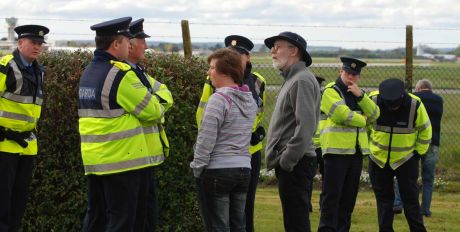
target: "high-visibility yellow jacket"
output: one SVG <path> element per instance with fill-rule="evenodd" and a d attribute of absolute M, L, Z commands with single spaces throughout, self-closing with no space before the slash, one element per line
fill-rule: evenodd
<path fill-rule="evenodd" d="M 326 123 L 327 117 L 327 115 L 321 111 L 320 114 L 320 120 L 319 118 L 317 129 L 313 138 L 313 143 L 316 148 L 320 148 L 321 147 L 320 140 L 320 133 L 321 131 L 324 127 Z"/>
<path fill-rule="evenodd" d="M 323 156 L 326 154 L 352 155 L 357 153 L 358 148 L 364 156 L 370 154 L 368 138 L 366 130 L 366 125 L 371 122 L 375 121 L 379 116 L 379 109 L 375 103 L 363 92 L 364 96 L 359 100 L 350 93 L 345 90 L 346 86 L 341 82 L 339 77 L 338 81 L 330 83 L 326 86 L 322 96 L 320 109 L 327 114 L 327 119 L 320 133 L 320 142 Z M 354 109 L 350 109 L 351 105 Z"/>
<path fill-rule="evenodd" d="M 149 153 L 153 158 L 153 163 L 155 166 L 160 164 L 164 162 L 165 158 L 169 155 L 169 142 L 163 125 L 164 121 L 164 116 L 160 120 L 150 121 L 140 121 L 143 127 L 143 131 L 149 151 Z M 143 68 L 137 65 L 136 64 L 134 68 L 132 64 L 133 71 L 134 71 L 140 80 L 152 95 L 156 96 L 159 100 L 160 104 L 162 104 L 166 112 L 173 104 L 173 100 L 171 92 L 168 89 L 166 85 L 161 83 L 155 79 L 145 72 Z"/>
<path fill-rule="evenodd" d="M 265 91 L 266 81 L 264 77 L 260 74 L 256 72 L 249 73 L 250 76 L 252 73 L 252 80 L 254 81 L 253 86 L 258 98 L 257 103 L 258 101 L 258 111 L 253 125 L 252 132 L 256 131 L 259 126 L 260 128 L 264 113 L 264 106 L 266 103 L 266 95 Z M 209 98 L 214 92 L 214 88 L 211 84 L 210 78 L 208 76 L 204 85 L 202 95 L 200 99 L 200 102 L 197 109 L 196 116 L 196 120 L 198 128 L 200 128 L 203 113 Z M 262 150 L 263 146 L 262 141 L 256 144 L 249 147 L 249 152 L 251 155 L 258 151 Z M 251 85 L 253 84 L 249 85 L 252 92 Z M 246 76 L 246 80 L 248 80 Z"/>
<path fill-rule="evenodd" d="M 115 57 L 102 50 L 96 50 L 94 58 L 85 70 L 80 80 L 79 93 L 79 128 L 81 140 L 81 152 L 86 175 L 91 174 L 99 175 L 110 174 L 134 170 L 155 165 L 154 157 L 150 154 L 143 131 L 141 121 L 157 121 L 162 119 L 165 109 L 157 97 L 153 96 L 141 82 L 128 64 L 117 61 Z"/>
<path fill-rule="evenodd" d="M 5 139 L 0 142 L 0 152 L 15 153 L 22 155 L 37 155 L 37 139 L 34 133 L 36 126 L 41 114 L 41 107 L 43 100 L 43 69 L 35 60 L 32 64 L 34 74 L 29 73 L 21 60 L 19 52 L 17 48 L 13 53 L 5 56 L 0 59 L 0 126 L 15 132 L 26 132 L 30 131 L 30 137 L 24 140 L 28 143 L 27 147 L 21 147 L 16 141 Z"/>
<path fill-rule="evenodd" d="M 370 95 L 372 99 L 376 102 L 380 109 L 380 117 L 370 126 L 370 145 L 371 153 L 370 158 L 382 169 L 388 161 L 391 169 L 396 169 L 403 164 L 413 156 L 415 150 L 419 155 L 424 155 L 427 151 L 431 141 L 432 129 L 429 117 L 423 104 L 419 98 L 411 93 L 407 94 L 400 108 L 395 111 L 388 111 L 379 97 L 378 91 L 374 91 Z"/>

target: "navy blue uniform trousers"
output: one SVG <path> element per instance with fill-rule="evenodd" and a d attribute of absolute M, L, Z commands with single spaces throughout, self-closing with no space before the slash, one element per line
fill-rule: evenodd
<path fill-rule="evenodd" d="M 144 231 L 145 221 L 145 216 L 147 208 L 146 201 L 148 188 L 146 186 L 148 182 L 147 168 L 108 175 L 87 175 L 87 181 L 88 189 L 87 193 L 88 197 L 88 205 L 82 228 L 82 232 L 115 231 Z M 142 204 L 143 210 L 137 207 Z"/>
<path fill-rule="evenodd" d="M 349 231 L 351 226 L 351 217 L 355 204 L 359 188 L 360 175 L 361 175 L 363 159 L 361 154 L 359 151 L 358 153 L 351 155 L 327 154 L 323 157 L 324 163 L 324 170 L 322 196 L 321 203 L 321 213 L 318 231 Z"/>
<path fill-rule="evenodd" d="M 411 231 L 426 231 L 426 230 L 423 224 L 423 218 L 421 214 L 418 196 L 418 187 L 417 183 L 419 168 L 419 155 L 415 155 L 395 170 L 391 169 L 387 162 L 384 168 L 381 168 L 370 159 L 369 160 L 369 174 L 373 189 L 376 197 L 378 214 L 379 230 L 381 232 L 392 232 L 394 231 L 392 226 L 394 217 L 393 207 L 395 195 L 394 194 L 393 183 L 395 175 L 398 181 L 401 198 L 404 206 L 404 213 L 409 225 Z"/>
<path fill-rule="evenodd" d="M 25 211 L 29 190 L 29 186 L 31 181 L 35 158 L 35 156 L 23 155 L 1 152 L 0 153 L 0 232 L 14 232 L 19 230 L 21 220 Z"/>

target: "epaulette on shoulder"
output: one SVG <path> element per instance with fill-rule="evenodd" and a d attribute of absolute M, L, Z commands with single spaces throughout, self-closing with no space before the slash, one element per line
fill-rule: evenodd
<path fill-rule="evenodd" d="M 131 68 L 131 66 L 125 63 L 118 61 L 110 60 L 110 63 L 117 67 L 121 70 L 126 72 L 130 70 Z"/>
<path fill-rule="evenodd" d="M 371 91 L 368 96 L 371 97 L 375 96 L 379 94 L 379 90 L 373 90 L 375 91 Z"/>
<path fill-rule="evenodd" d="M 408 93 L 409 96 L 415 99 L 420 102 L 421 102 L 421 99 L 419 97 L 412 93 Z"/>
<path fill-rule="evenodd" d="M 326 88 L 330 88 L 334 86 L 335 84 L 335 82 L 331 82 L 329 83 L 324 87 Z"/>
<path fill-rule="evenodd" d="M 3 56 L 0 60 L 0 65 L 5 66 L 14 58 L 12 54 L 10 54 Z"/>
<path fill-rule="evenodd" d="M 265 78 L 259 73 L 254 71 L 254 72 L 251 73 L 253 74 L 264 83 L 266 82 Z"/>

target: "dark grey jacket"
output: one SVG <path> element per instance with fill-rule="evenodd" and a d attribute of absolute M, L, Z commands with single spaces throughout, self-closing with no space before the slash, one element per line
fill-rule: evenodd
<path fill-rule="evenodd" d="M 280 165 L 283 170 L 290 172 L 303 156 L 316 156 L 314 147 L 312 140 L 316 130 L 320 113 L 320 88 L 314 76 L 305 66 L 304 61 L 299 61 L 281 73 L 285 79 L 278 96 L 276 103 L 275 108 L 271 117 L 267 139 L 266 150 L 266 158 L 267 168 L 270 170 Z"/>

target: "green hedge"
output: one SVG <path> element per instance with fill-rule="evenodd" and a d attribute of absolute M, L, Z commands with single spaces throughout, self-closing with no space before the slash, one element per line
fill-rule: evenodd
<path fill-rule="evenodd" d="M 78 51 L 73 53 L 65 52 L 44 53 L 39 60 L 46 66 L 45 83 L 45 98 L 41 118 L 38 125 L 39 149 L 36 166 L 30 188 L 30 196 L 22 225 L 23 231 L 79 231 L 86 209 L 86 179 L 84 175 L 80 153 L 77 110 L 77 96 L 79 79 L 85 67 L 91 59 L 93 53 Z M 194 180 L 189 165 L 193 156 L 192 147 L 196 139 L 195 112 L 204 81 L 205 72 L 207 68 L 205 63 L 197 59 L 187 60 L 177 55 L 158 55 L 148 54 L 145 64 L 149 73 L 161 82 L 166 84 L 172 93 L 175 101 L 174 105 L 166 116 L 165 126 L 171 146 L 171 152 L 165 163 L 158 167 L 157 174 L 159 181 L 159 187 L 161 214 L 161 231 L 203 231 L 196 199 Z"/>

